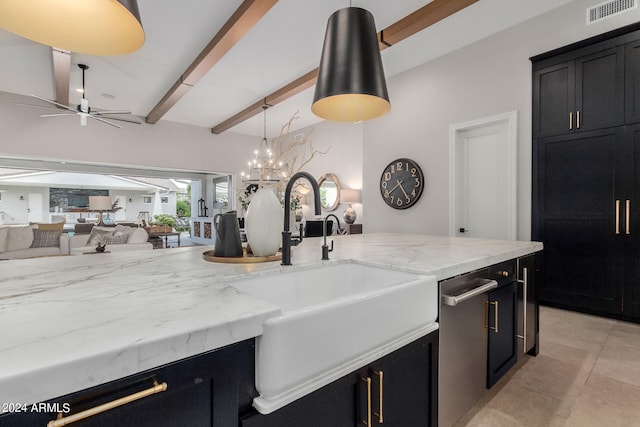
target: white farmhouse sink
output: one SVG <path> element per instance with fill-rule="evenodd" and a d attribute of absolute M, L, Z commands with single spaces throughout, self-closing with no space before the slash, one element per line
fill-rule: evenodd
<path fill-rule="evenodd" d="M 262 335 L 257 339 L 256 358 L 256 386 L 261 395 L 254 400 L 254 405 L 261 413 L 269 413 L 381 356 L 381 351 L 389 352 L 437 328 L 437 282 L 434 276 L 420 275 L 350 262 L 279 273 L 242 280 L 231 284 L 240 291 L 270 302 L 281 308 L 281 314 L 264 322 Z"/>

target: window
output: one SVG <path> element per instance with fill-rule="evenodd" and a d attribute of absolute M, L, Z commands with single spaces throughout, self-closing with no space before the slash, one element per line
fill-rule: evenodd
<path fill-rule="evenodd" d="M 151 204 L 152 202 L 152 196 L 143 196 L 143 203 L 146 204 Z"/>
<path fill-rule="evenodd" d="M 169 198 L 167 197 L 161 197 L 161 203 L 164 204 L 168 204 L 169 202 Z"/>

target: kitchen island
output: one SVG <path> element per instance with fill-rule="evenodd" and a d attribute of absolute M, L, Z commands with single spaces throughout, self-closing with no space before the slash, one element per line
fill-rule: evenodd
<path fill-rule="evenodd" d="M 278 313 L 279 307 L 236 290 L 233 281 L 251 275 L 258 275 L 351 260 L 403 271 L 433 275 L 440 280 L 542 250 L 542 244 L 534 242 L 504 241 L 381 233 L 332 237 L 335 246 L 330 261 L 321 261 L 321 238 L 309 238 L 293 249 L 292 266 L 283 267 L 277 262 L 257 264 L 222 264 L 203 261 L 202 254 L 208 247 L 190 247 L 130 253 L 116 253 L 75 257 L 55 257 L 0 262 L 0 323 L 3 329 L 3 338 L 0 342 L 0 402 L 34 403 L 77 391 L 258 336 L 266 319 Z"/>

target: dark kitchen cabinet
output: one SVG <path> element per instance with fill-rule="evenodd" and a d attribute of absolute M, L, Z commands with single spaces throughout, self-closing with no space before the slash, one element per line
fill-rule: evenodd
<path fill-rule="evenodd" d="M 623 249 L 616 233 L 616 210 L 620 210 L 620 199 L 624 183 L 624 131 L 621 127 L 595 131 L 538 139 L 535 144 L 534 161 L 535 178 L 532 222 L 533 226 L 532 239 L 542 241 L 546 247 L 543 253 L 544 271 L 538 285 L 538 298 L 540 302 L 604 314 L 614 314 L 620 312 Z"/>
<path fill-rule="evenodd" d="M 533 76 L 533 96 L 534 100 L 533 119 L 533 136 L 546 136 L 598 129 L 624 124 L 624 55 L 625 51 L 623 46 L 616 46 L 594 52 L 592 47 L 577 50 L 571 59 L 548 66 L 535 66 Z"/>
<path fill-rule="evenodd" d="M 625 45 L 625 124 L 632 124 L 640 122 L 640 40 L 629 43 Z"/>
<path fill-rule="evenodd" d="M 437 398 L 438 332 L 436 331 L 369 364 L 278 410 L 266 415 L 260 414 L 253 410 L 247 412 L 242 418 L 241 427 L 296 427 L 300 426 L 313 427 L 365 425 L 370 420 L 370 425 L 409 426 L 437 426 Z"/>
<path fill-rule="evenodd" d="M 624 272 L 622 280 L 621 299 L 621 312 L 624 318 L 640 322 L 640 219 L 640 125 L 625 127 L 625 151 L 624 158 L 626 175 L 625 184 L 629 186 L 615 196 L 620 201 L 619 224 L 619 234 L 614 235 L 619 243 Z"/>
<path fill-rule="evenodd" d="M 634 233 L 640 226 L 640 217 L 636 208 L 640 203 L 640 96 L 640 25 L 635 24 L 603 35 L 532 58 L 534 83 L 533 104 L 534 131 L 533 142 L 532 239 L 542 241 L 546 247 L 541 259 L 542 269 L 537 280 L 537 295 L 540 303 L 611 317 L 640 322 L 640 262 L 636 260 L 640 247 L 640 239 Z M 556 96 L 542 93 L 546 90 L 540 82 L 552 77 L 540 77 L 561 65 L 582 58 L 596 62 L 583 69 L 582 78 L 576 64 L 575 87 L 583 84 L 581 101 L 576 88 L 576 108 L 583 108 L 583 122 L 579 130 L 563 130 L 544 118 L 561 108 L 546 98 Z M 596 128 L 588 124 L 587 105 L 601 108 Z M 556 76 L 555 90 L 561 88 L 562 76 Z M 620 80 L 624 83 L 622 95 L 618 96 Z M 623 100 L 623 112 L 619 114 L 619 98 Z M 593 76 L 592 83 L 584 83 L 587 75 Z M 587 91 L 592 95 L 584 96 L 586 86 L 594 86 Z"/>
<path fill-rule="evenodd" d="M 238 412 L 250 406 L 255 392 L 253 386 L 254 374 L 254 352 L 253 339 L 180 361 L 155 369 L 55 399 L 48 402 L 51 406 L 57 404 L 64 410 L 65 404 L 70 406 L 71 412 L 61 414 L 65 417 L 151 389 L 155 385 L 167 384 L 165 392 L 160 388 L 155 393 L 73 423 L 72 426 L 85 427 L 136 427 L 215 426 L 226 427 L 239 425 Z M 56 419 L 56 413 L 38 413 L 26 412 L 0 415 L 0 427 L 23 427 L 46 426 L 49 421 Z"/>
<path fill-rule="evenodd" d="M 511 282 L 488 293 L 486 312 L 487 316 L 486 322 L 488 330 L 487 383 L 487 388 L 490 388 L 516 363 L 518 356 L 516 330 L 517 326 L 516 312 L 517 308 L 517 295 L 516 282 Z"/>

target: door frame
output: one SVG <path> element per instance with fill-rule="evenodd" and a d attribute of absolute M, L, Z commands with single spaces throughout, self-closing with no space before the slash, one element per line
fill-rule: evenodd
<path fill-rule="evenodd" d="M 457 184 L 456 179 L 457 166 L 456 161 L 458 146 L 462 141 L 462 136 L 464 132 L 474 129 L 506 122 L 507 128 L 506 156 L 508 160 L 506 164 L 500 165 L 505 171 L 504 175 L 507 182 L 508 194 L 506 194 L 508 210 L 507 220 L 508 240 L 516 240 L 517 236 L 517 132 L 518 112 L 515 110 L 508 112 L 457 124 L 450 125 L 449 132 L 449 157 L 450 169 L 449 192 L 449 236 L 456 236 L 456 188 Z"/>

